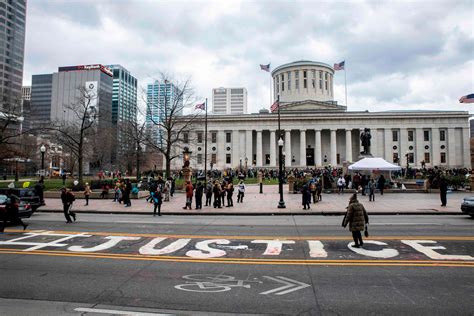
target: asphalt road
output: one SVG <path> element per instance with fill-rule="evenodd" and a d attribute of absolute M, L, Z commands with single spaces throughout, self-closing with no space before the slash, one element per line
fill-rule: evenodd
<path fill-rule="evenodd" d="M 25 233 L 18 227 L 10 227 L 0 238 L 0 315 L 114 315 L 139 313 L 144 314 L 197 314 L 208 315 L 214 313 L 309 315 L 388 314 L 470 315 L 474 313 L 474 219 L 462 216 L 371 216 L 370 234 L 361 250 L 351 247 L 350 233 L 341 227 L 342 216 L 217 217 L 212 216 L 200 217 L 117 215 L 81 214 L 75 224 L 65 224 L 62 215 L 40 213 L 27 221 L 30 225 Z"/>

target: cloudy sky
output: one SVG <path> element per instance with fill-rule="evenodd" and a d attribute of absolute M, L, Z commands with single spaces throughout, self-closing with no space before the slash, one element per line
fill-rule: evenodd
<path fill-rule="evenodd" d="M 269 74 L 259 69 L 259 64 L 271 63 L 272 69 L 281 64 L 304 59 L 332 64 L 346 60 L 348 110 L 362 110 L 377 111 L 402 109 L 467 110 L 474 114 L 474 104 L 460 104 L 457 99 L 474 91 L 474 1 L 437 0 L 379 1 L 233 1 L 85 0 L 28 0 L 24 84 L 30 84 L 32 74 L 53 73 L 60 66 L 86 64 L 120 64 L 128 69 L 143 87 L 164 72 L 180 79 L 190 78 L 198 97 L 211 99 L 211 89 L 217 87 L 246 87 L 248 91 L 249 112 L 255 112 L 264 107 L 269 108 L 270 81 Z M 337 71 L 335 77 L 335 100 L 344 105 L 344 71 Z"/>

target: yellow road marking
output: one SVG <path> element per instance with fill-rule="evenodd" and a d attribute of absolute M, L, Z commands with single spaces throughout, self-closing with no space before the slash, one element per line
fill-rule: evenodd
<path fill-rule="evenodd" d="M 104 259 L 127 260 L 152 261 L 177 262 L 198 263 L 246 264 L 259 265 L 312 265 L 335 266 L 419 266 L 452 267 L 467 267 L 474 268 L 474 262 L 464 261 L 442 260 L 315 260 L 311 259 L 307 260 L 303 259 L 259 259 L 237 258 L 219 258 L 199 259 L 187 257 L 171 256 L 152 256 L 128 254 L 92 253 L 77 253 L 62 251 L 49 251 L 39 250 L 26 252 L 18 249 L 10 249 L 0 248 L 0 253 L 7 254 L 36 255 L 67 257 L 75 257 Z"/>
<path fill-rule="evenodd" d="M 207 235 L 155 234 L 146 234 L 121 232 L 87 232 L 65 231 L 47 231 L 58 234 L 88 234 L 98 236 L 123 236 L 123 235 L 135 237 L 148 237 L 153 238 L 157 237 L 168 238 L 173 238 L 177 239 L 181 238 L 202 239 L 230 239 L 243 240 L 266 239 L 293 240 L 352 240 L 351 235 L 345 236 L 248 236 L 250 235 L 242 236 Z M 474 236 L 371 236 L 366 240 L 426 240 L 457 241 L 474 241 Z M 4 232 L 13 232 L 17 233 L 30 232 L 36 232 L 31 230 L 8 229 Z"/>

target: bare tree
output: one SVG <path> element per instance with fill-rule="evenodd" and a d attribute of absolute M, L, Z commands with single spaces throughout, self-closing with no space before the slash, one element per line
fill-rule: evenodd
<path fill-rule="evenodd" d="M 184 115 L 184 110 L 193 106 L 195 102 L 194 92 L 190 85 L 190 81 L 179 82 L 173 81 L 166 74 L 161 74 L 161 78 L 159 82 L 164 83 L 165 91 L 158 96 L 158 100 L 148 97 L 146 100 L 147 121 L 152 123 L 148 128 L 145 137 L 145 144 L 161 153 L 164 159 L 166 176 L 170 176 L 171 163 L 175 158 L 179 157 L 179 151 L 185 146 L 183 135 L 193 129 L 195 123 L 199 118 L 199 113 L 193 113 Z M 171 91 L 166 90 L 171 89 Z"/>
<path fill-rule="evenodd" d="M 119 126 L 123 131 L 122 135 L 126 138 L 122 140 L 123 144 L 120 145 L 123 150 L 122 154 L 123 158 L 127 164 L 127 168 L 130 172 L 134 168 L 132 167 L 135 162 L 136 176 L 138 181 L 141 177 L 140 167 L 142 155 L 142 150 L 146 143 L 146 121 L 125 121 Z"/>
<path fill-rule="evenodd" d="M 27 131 L 22 131 L 21 126 L 21 105 L 19 100 L 11 102 L 2 102 L 0 109 L 0 146 L 2 149 L 0 152 L 0 158 L 10 158 L 16 154 L 16 146 L 21 145 L 21 136 Z"/>

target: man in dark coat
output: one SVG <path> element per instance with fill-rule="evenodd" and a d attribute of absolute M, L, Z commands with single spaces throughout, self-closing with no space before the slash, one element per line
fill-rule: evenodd
<path fill-rule="evenodd" d="M 343 221 L 342 226 L 345 227 L 349 224 L 349 229 L 352 233 L 354 244 L 352 247 L 359 248 L 363 245 L 362 235 L 361 233 L 365 228 L 365 224 L 369 223 L 368 215 L 364 207 L 357 199 L 357 195 L 353 194 L 350 199 L 346 214 Z"/>
<path fill-rule="evenodd" d="M 302 189 L 301 191 L 302 193 L 302 202 L 303 208 L 304 210 L 308 209 L 308 210 L 310 209 L 311 193 L 307 184 L 305 184 Z"/>
<path fill-rule="evenodd" d="M 447 201 L 447 183 L 444 177 L 442 176 L 440 176 L 439 181 L 439 185 L 441 204 L 442 207 L 446 207 Z"/>
<path fill-rule="evenodd" d="M 125 189 L 123 195 L 125 207 L 130 207 L 131 205 L 131 201 L 130 196 L 132 189 L 132 185 L 129 179 L 126 179 L 125 182 Z"/>
<path fill-rule="evenodd" d="M 72 223 L 71 218 L 72 217 L 76 222 L 76 213 L 71 211 L 70 210 L 75 199 L 74 194 L 70 191 L 68 191 L 64 186 L 61 190 L 61 198 L 63 205 L 63 212 L 65 217 L 67 221 L 67 223 Z"/>
<path fill-rule="evenodd" d="M 380 194 L 383 195 L 385 183 L 385 179 L 383 175 L 379 175 L 381 176 L 378 179 L 378 187 L 380 191 Z"/>
<path fill-rule="evenodd" d="M 213 186 L 211 180 L 209 180 L 207 184 L 205 192 L 206 192 L 206 202 L 205 206 L 211 206 L 212 202 Z"/>
<path fill-rule="evenodd" d="M 195 194 L 195 201 L 196 205 L 195 209 L 202 209 L 202 200 L 204 188 L 201 182 L 198 182 L 196 187 Z"/>
<path fill-rule="evenodd" d="M 40 199 L 40 201 L 41 205 L 45 205 L 44 200 L 44 178 L 42 175 L 40 179 L 38 182 L 34 187 L 34 189 L 36 193 Z"/>

